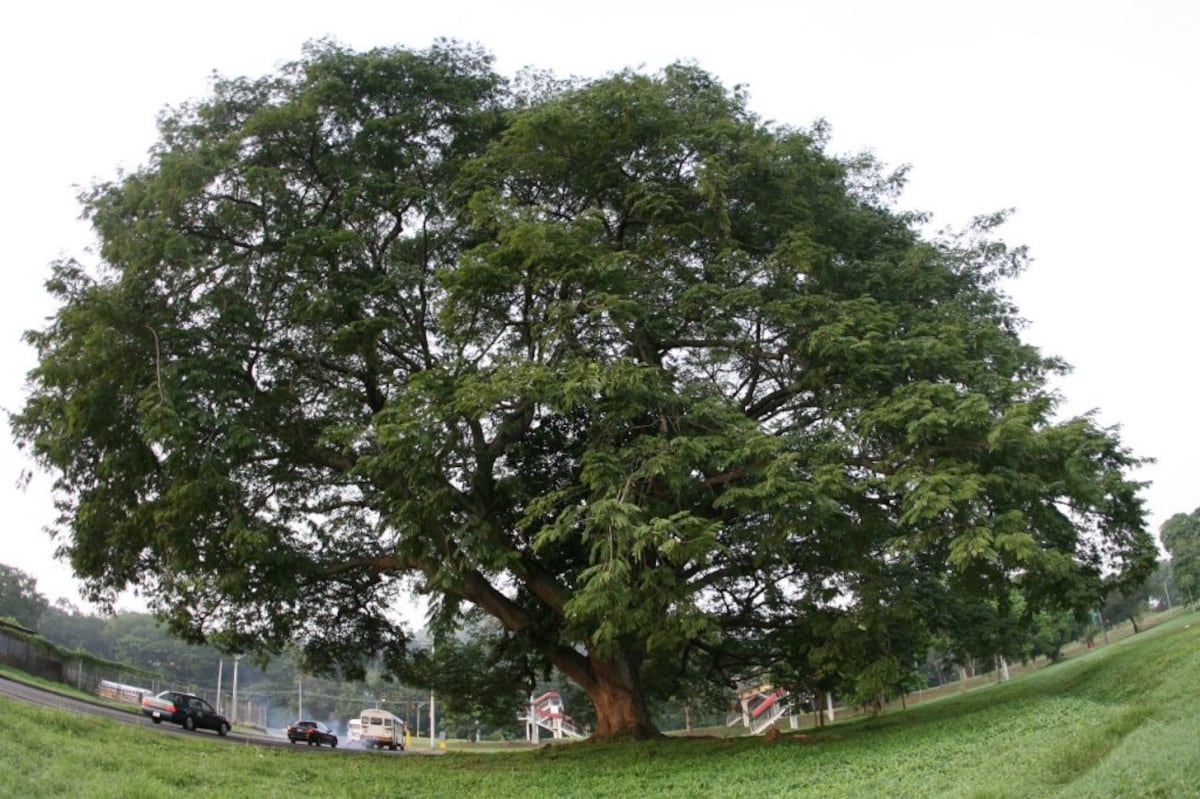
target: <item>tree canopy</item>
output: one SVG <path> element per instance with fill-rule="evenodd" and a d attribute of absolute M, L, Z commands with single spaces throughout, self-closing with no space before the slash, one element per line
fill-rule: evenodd
<path fill-rule="evenodd" d="M 27 336 L 40 357 L 13 432 L 55 476 L 65 553 L 96 599 L 137 585 L 180 633 L 240 650 L 274 651 L 299 640 L 314 668 L 360 670 L 375 653 L 401 671 L 408 655 L 394 609 L 407 589 L 428 593 L 441 623 L 475 607 L 500 620 L 509 654 L 558 667 L 592 697 L 599 736 L 653 736 L 646 694 L 666 695 L 680 678 L 721 679 L 781 663 L 813 682 L 895 674 L 919 652 L 948 594 L 1001 602 L 1018 589 L 1027 608 L 1096 606 L 1105 576 L 1140 580 L 1154 563 L 1130 451 L 1090 417 L 1059 420 L 1048 378 L 1064 366 L 1021 340 L 1021 322 L 999 283 L 1024 268 L 1025 254 L 994 236 L 1004 214 L 977 219 L 961 234 L 925 235 L 922 217 L 894 209 L 904 172 L 889 174 L 871 157 L 829 154 L 826 129 L 767 125 L 748 109 L 746 96 L 691 64 L 568 82 L 533 74 L 511 84 L 495 74 L 486 52 L 453 43 L 355 53 L 323 41 L 273 76 L 214 80 L 210 97 L 166 111 L 147 166 L 91 189 L 81 199 L 100 241 L 98 265 L 59 261 L 47 285 L 60 304 L 49 326 Z"/>
<path fill-rule="evenodd" d="M 29 628 L 37 629 L 41 618 L 49 606 L 49 600 L 37 590 L 37 580 L 31 575 L 17 568 L 0 563 L 0 617 L 6 617 Z"/>
<path fill-rule="evenodd" d="M 1182 600 L 1192 604 L 1200 594 L 1200 508 L 1190 513 L 1176 513 L 1160 526 L 1160 538 L 1163 546 L 1170 555 L 1170 572 L 1177 589 L 1183 592 Z"/>

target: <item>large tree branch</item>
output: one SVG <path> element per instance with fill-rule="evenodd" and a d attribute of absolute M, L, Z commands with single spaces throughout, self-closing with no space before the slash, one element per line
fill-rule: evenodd
<path fill-rule="evenodd" d="M 415 557 L 403 558 L 392 554 L 384 555 L 366 556 L 348 559 L 324 568 L 324 576 L 332 578 L 341 576 L 351 572 L 364 571 L 374 576 L 385 573 L 396 573 L 421 569 L 421 564 Z"/>
<path fill-rule="evenodd" d="M 475 569 L 461 575 L 463 579 L 463 596 L 497 619 L 511 632 L 521 632 L 533 623 L 527 611 L 492 586 L 485 576 Z M 587 657 L 573 648 L 550 642 L 538 642 L 539 648 L 552 663 L 585 688 L 593 682 Z"/>

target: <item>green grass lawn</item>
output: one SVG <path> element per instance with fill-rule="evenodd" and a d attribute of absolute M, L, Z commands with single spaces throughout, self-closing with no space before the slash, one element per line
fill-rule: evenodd
<path fill-rule="evenodd" d="M 761 738 L 672 738 L 644 744 L 572 744 L 501 754 L 449 753 L 439 757 L 301 751 L 231 744 L 204 733 L 182 738 L 157 731 L 0 700 L 0 797 L 172 797 L 189 793 L 213 797 L 604 797 L 646 799 L 661 797 L 1054 797 L 1200 797 L 1200 710 L 1195 699 L 1200 682 L 1200 615 L 1190 613 L 1136 636 L 1010 681 L 863 720 L 784 736 L 772 744 Z"/>

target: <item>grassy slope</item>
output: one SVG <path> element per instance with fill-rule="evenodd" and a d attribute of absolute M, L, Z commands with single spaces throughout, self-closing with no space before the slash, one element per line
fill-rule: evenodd
<path fill-rule="evenodd" d="M 1200 616 L 1189 613 L 1151 631 L 1016 680 L 867 720 L 784 737 L 771 745 L 762 739 L 671 739 L 647 744 L 558 746 L 511 754 L 389 757 L 375 753 L 336 754 L 230 745 L 204 733 L 180 739 L 150 727 L 133 727 L 0 700 L 0 796 L 159 797 L 194 791 L 209 796 L 277 797 L 360 797 L 380 794 L 431 797 L 690 797 L 992 797 L 1200 797 L 1200 706 L 1194 701 L 1200 672 Z"/>

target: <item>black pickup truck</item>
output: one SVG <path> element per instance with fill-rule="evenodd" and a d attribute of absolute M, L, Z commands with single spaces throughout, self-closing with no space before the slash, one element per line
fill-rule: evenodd
<path fill-rule="evenodd" d="M 146 697 L 142 700 L 141 711 L 156 724 L 166 721 L 179 724 L 187 730 L 210 729 L 223 736 L 229 732 L 231 726 L 225 716 L 218 714 L 212 706 L 201 697 L 179 691 L 167 690 L 153 697 Z"/>

